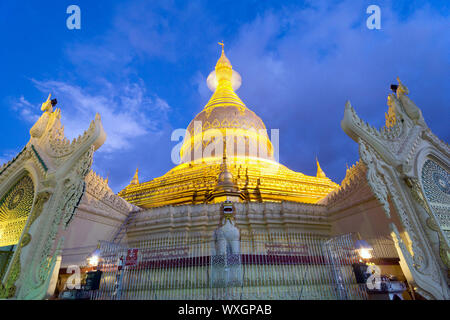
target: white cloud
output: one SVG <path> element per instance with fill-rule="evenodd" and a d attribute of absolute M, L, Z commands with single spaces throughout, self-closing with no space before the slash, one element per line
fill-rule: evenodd
<path fill-rule="evenodd" d="M 191 81 L 194 86 L 197 87 L 197 91 L 201 98 L 201 99 L 206 101 L 210 98 L 212 93 L 211 92 L 207 85 L 206 80 L 207 79 L 201 72 L 197 72 L 194 76 Z"/>
<path fill-rule="evenodd" d="M 39 105 L 35 105 L 26 100 L 23 95 L 18 98 L 19 99 L 14 99 L 12 102 L 12 109 L 17 112 L 19 113 L 20 117 L 27 121 L 28 122 L 32 122 L 32 123 L 36 122 L 39 117 L 38 110 L 39 112 Z"/>
<path fill-rule="evenodd" d="M 148 135 L 157 135 L 167 120 L 167 114 L 171 109 L 167 102 L 157 96 L 148 96 L 142 83 L 136 83 L 121 85 L 106 84 L 107 90 L 105 94 L 98 92 L 93 94 L 78 86 L 61 81 L 50 80 L 46 81 L 32 80 L 36 87 L 45 94 L 51 92 L 53 97 L 58 99 L 58 105 L 62 110 L 62 122 L 65 128 L 65 135 L 71 139 L 83 133 L 94 118 L 96 113 L 100 113 L 103 125 L 107 135 L 107 139 L 99 152 L 112 152 L 127 149 L 131 146 L 133 138 Z M 38 104 L 34 105 L 21 96 L 12 107 L 20 112 L 21 116 L 27 121 L 32 123 L 37 120 Z"/>
<path fill-rule="evenodd" d="M 358 159 L 357 148 L 340 127 L 345 101 L 349 98 L 360 116 L 373 125 L 384 126 L 384 113 L 387 109 L 386 98 L 390 91 L 389 86 L 399 76 L 411 91 L 411 97 L 422 110 L 431 129 L 446 141 L 449 133 L 443 114 L 449 110 L 443 107 L 449 96 L 448 65 L 448 37 L 442 36 L 448 33 L 448 18 L 425 4 L 418 6 L 406 18 L 389 5 L 382 5 L 382 30 L 369 30 L 366 26 L 366 4 L 348 0 L 341 2 L 314 1 L 311 7 L 276 12 L 268 11 L 240 28 L 235 40 L 228 48 L 227 54 L 236 70 L 242 74 L 243 84 L 238 93 L 245 103 L 262 118 L 268 128 L 280 128 L 280 157 L 290 168 L 310 174 L 315 174 L 314 156 L 318 155 L 322 166 L 335 181 L 340 181 L 345 173 L 345 161 L 351 163 Z"/>

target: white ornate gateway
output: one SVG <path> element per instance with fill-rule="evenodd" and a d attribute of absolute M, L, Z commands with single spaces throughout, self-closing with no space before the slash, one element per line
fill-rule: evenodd
<path fill-rule="evenodd" d="M 437 138 L 426 125 L 421 110 L 407 97 L 409 90 L 398 80 L 399 84 L 395 93 L 388 96 L 389 111 L 386 115 L 386 126 L 380 130 L 373 128 L 358 117 L 348 101 L 346 105 L 344 116 L 341 124 L 344 131 L 359 144 L 360 157 L 367 169 L 367 181 L 376 197 L 383 205 L 392 236 L 396 244 L 403 272 L 411 285 L 423 296 L 430 299 L 450 299 L 448 283 L 449 257 L 449 239 L 450 199 L 449 195 L 450 149 L 448 145 Z"/>
<path fill-rule="evenodd" d="M 91 168 L 93 152 L 102 145 L 106 137 L 98 113 L 86 132 L 71 142 L 66 139 L 61 124 L 61 110 L 54 108 L 57 100 L 50 100 L 50 94 L 47 101 L 42 104 L 42 115 L 30 131 L 30 140 L 18 155 L 0 168 L 0 193 L 1 197 L 0 230 L 0 246 L 10 248 L 1 274 L 0 298 L 41 299 L 45 297 L 56 261 L 64 242 L 64 236 L 85 189 L 85 177 Z"/>

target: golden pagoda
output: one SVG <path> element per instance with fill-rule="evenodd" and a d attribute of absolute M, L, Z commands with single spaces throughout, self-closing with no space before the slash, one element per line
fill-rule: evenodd
<path fill-rule="evenodd" d="M 144 208 L 150 208 L 171 205 L 215 203 L 227 200 L 243 202 L 273 202 L 290 201 L 308 203 L 315 203 L 339 186 L 328 178 L 317 163 L 317 176 L 309 176 L 291 170 L 274 160 L 274 150 L 263 121 L 245 105 L 235 92 L 241 84 L 241 77 L 233 68 L 224 51 L 223 43 L 219 43 L 222 47 L 222 52 L 213 72 L 208 76 L 207 84 L 214 93 L 203 109 L 189 124 L 180 152 L 181 163 L 164 175 L 147 182 L 139 183 L 137 171 L 129 185 L 118 194 L 131 203 Z"/>

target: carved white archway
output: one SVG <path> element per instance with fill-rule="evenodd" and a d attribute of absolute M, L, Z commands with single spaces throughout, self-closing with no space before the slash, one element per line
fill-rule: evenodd
<path fill-rule="evenodd" d="M 50 97 L 41 105 L 43 113 L 30 131 L 30 140 L 21 152 L 12 160 L 0 168 L 0 196 L 5 195 L 16 182 L 27 172 L 33 183 L 34 193 L 31 207 L 12 258 L 0 284 L 0 298 L 41 299 L 45 296 L 52 271 L 64 240 L 64 235 L 84 191 L 85 185 L 85 177 L 90 170 L 94 151 L 102 145 L 106 138 L 98 113 L 84 134 L 71 142 L 65 138 L 63 128 L 60 121 L 61 117 L 61 109 L 54 109 Z"/>
<path fill-rule="evenodd" d="M 450 161 L 450 150 L 449 146 L 437 138 L 430 130 L 425 122 L 421 111 L 407 96 L 409 91 L 400 81 L 396 93 L 388 96 L 389 111 L 386 115 L 386 126 L 379 130 L 369 125 L 359 118 L 351 105 L 347 102 L 341 124 L 344 131 L 359 144 L 359 150 L 361 159 L 367 167 L 367 180 L 375 196 L 381 203 L 388 218 L 392 236 L 397 248 L 402 269 L 409 282 L 420 294 L 429 299 L 450 299 L 450 293 L 447 282 L 448 267 L 442 260 L 442 246 L 436 246 L 434 238 L 441 238 L 443 233 L 441 228 L 435 223 L 434 215 L 429 208 L 424 191 L 420 183 L 421 171 L 427 155 L 433 150 L 436 155 L 448 169 Z M 443 250 L 448 256 L 448 247 Z"/>

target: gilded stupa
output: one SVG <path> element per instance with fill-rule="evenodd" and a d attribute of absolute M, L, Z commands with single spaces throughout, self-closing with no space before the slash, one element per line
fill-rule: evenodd
<path fill-rule="evenodd" d="M 241 84 L 241 77 L 233 68 L 224 51 L 222 42 L 222 52 L 213 72 L 208 76 L 207 85 L 214 93 L 203 109 L 189 124 L 180 152 L 180 163 L 164 175 L 147 182 L 140 183 L 136 172 L 131 183 L 118 194 L 131 203 L 140 207 L 149 208 L 171 205 L 215 203 L 227 200 L 242 202 L 275 202 L 288 201 L 308 203 L 315 203 L 337 188 L 337 184 L 327 177 L 317 161 L 317 176 L 309 176 L 291 170 L 277 162 L 274 157 L 274 149 L 262 120 L 244 104 L 235 92 Z"/>

